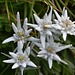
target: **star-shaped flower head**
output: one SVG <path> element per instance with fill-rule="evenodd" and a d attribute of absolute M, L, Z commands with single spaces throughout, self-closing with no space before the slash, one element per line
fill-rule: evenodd
<path fill-rule="evenodd" d="M 24 43 L 28 40 L 29 41 L 38 41 L 40 40 L 33 37 L 29 37 L 29 33 L 33 30 L 32 29 L 26 30 L 28 29 L 26 24 L 27 22 L 27 18 L 25 18 L 24 23 L 22 28 L 20 21 L 20 16 L 18 11 L 17 13 L 17 28 L 14 23 L 12 23 L 12 27 L 15 33 L 14 35 L 13 33 L 13 36 L 8 38 L 2 42 L 3 44 L 11 41 L 15 41 L 22 40 L 22 43 Z"/>
<path fill-rule="evenodd" d="M 57 12 L 55 9 L 54 11 L 58 20 L 55 19 L 56 25 L 58 25 L 62 28 L 60 30 L 63 35 L 63 38 L 65 42 L 66 40 L 67 34 L 74 35 L 75 35 L 75 23 L 74 25 L 75 22 L 73 22 L 69 19 L 68 15 L 67 10 L 66 11 L 64 6 L 63 11 L 61 17 Z"/>
<path fill-rule="evenodd" d="M 29 57 L 30 53 L 30 47 L 27 47 L 25 51 L 24 50 L 24 54 L 21 49 L 20 52 L 15 53 L 11 52 L 8 53 L 11 55 L 11 59 L 7 60 L 5 60 L 2 62 L 9 63 L 14 63 L 14 66 L 13 64 L 12 69 L 19 68 L 17 67 L 21 67 L 25 68 L 28 64 L 28 66 L 37 67 L 32 61 L 31 62 Z"/>
<path fill-rule="evenodd" d="M 34 15 L 35 21 L 36 19 L 37 24 L 32 24 L 28 23 L 26 24 L 34 28 L 42 34 L 45 34 L 52 35 L 51 31 L 50 30 L 46 30 L 46 29 L 45 25 L 49 25 L 47 24 L 51 25 L 52 23 L 51 19 L 52 17 L 52 8 L 51 6 L 51 10 L 48 16 L 47 17 L 47 13 L 45 14 L 43 19 L 40 19 L 35 13 Z"/>
<path fill-rule="evenodd" d="M 40 43 L 35 42 L 35 44 L 41 49 L 40 53 L 39 51 L 37 56 L 40 57 L 44 58 L 44 59 L 48 60 L 49 67 L 51 70 L 52 66 L 52 60 L 57 60 L 55 61 L 61 62 L 65 64 L 68 64 L 66 62 L 60 59 L 60 58 L 56 53 L 61 51 L 72 46 L 73 45 L 67 45 L 63 46 L 63 45 L 59 43 L 55 43 L 53 39 L 53 37 L 52 35 L 49 41 L 45 43 L 45 47 L 43 49 Z"/>
<path fill-rule="evenodd" d="M 43 19 L 40 19 L 35 13 L 34 15 L 35 21 L 36 19 L 37 24 L 32 24 L 28 23 L 26 24 L 34 28 L 38 31 L 40 32 L 40 37 L 43 48 L 45 45 L 45 41 L 46 35 L 52 36 L 52 29 L 53 29 L 52 25 L 53 27 L 52 23 L 51 18 L 52 20 L 52 7 L 51 5 L 51 9 L 49 14 L 47 16 L 47 13 L 45 14 Z M 48 28 L 44 26 L 49 25 L 51 27 Z"/>

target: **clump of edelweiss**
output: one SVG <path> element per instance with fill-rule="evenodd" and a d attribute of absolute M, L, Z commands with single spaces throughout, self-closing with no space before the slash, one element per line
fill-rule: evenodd
<path fill-rule="evenodd" d="M 54 11 L 58 20 L 55 19 L 56 25 L 59 25 L 61 27 L 60 30 L 63 35 L 63 38 L 65 42 L 66 40 L 67 34 L 74 35 L 75 35 L 75 23 L 74 25 L 75 22 L 73 22 L 69 19 L 68 15 L 67 10 L 66 11 L 64 6 L 63 11 L 61 17 L 57 12 L 55 9 Z"/>
<path fill-rule="evenodd" d="M 22 74 L 20 75 L 24 75 L 23 74 L 24 67 L 25 69 L 28 64 L 28 66 L 37 67 L 30 59 L 29 57 L 30 53 L 30 47 L 28 45 L 25 51 L 23 53 L 22 48 L 21 46 L 21 49 L 19 46 L 20 46 L 20 42 L 19 42 L 18 46 L 19 45 L 18 47 L 20 48 L 17 49 L 19 49 L 16 53 L 12 52 L 9 52 L 10 56 L 11 54 L 11 59 L 7 60 L 5 60 L 2 62 L 9 63 L 14 63 L 14 66 L 13 64 L 12 69 L 18 68 L 19 67 L 22 72 L 21 71 Z"/>
<path fill-rule="evenodd" d="M 47 60 L 48 60 L 49 67 L 51 70 L 52 66 L 52 60 L 57 60 L 55 61 L 61 62 L 65 64 L 68 64 L 66 62 L 60 59 L 60 58 L 56 53 L 61 51 L 72 46 L 73 45 L 63 45 L 59 43 L 55 43 L 53 39 L 53 36 L 51 36 L 50 40 L 47 42 L 45 42 L 45 47 L 43 49 L 40 43 L 34 42 L 36 46 L 37 45 L 41 50 L 42 51 L 38 52 L 38 55 L 36 56 L 41 57 Z"/>
<path fill-rule="evenodd" d="M 36 29 L 37 31 L 39 31 L 40 35 L 41 42 L 43 47 L 44 47 L 45 43 L 46 36 L 52 36 L 52 33 L 57 33 L 54 29 L 55 28 L 57 27 L 59 29 L 58 27 L 52 24 L 52 21 L 51 20 L 52 20 L 52 6 L 51 6 L 51 9 L 48 15 L 47 14 L 46 12 L 43 19 L 41 19 L 36 14 L 34 14 L 34 17 L 37 23 L 37 24 L 31 24 L 31 23 L 27 23 L 27 25 L 31 26 L 32 27 Z M 46 27 L 48 25 L 48 27 Z M 50 27 L 48 28 L 48 27 Z"/>
<path fill-rule="evenodd" d="M 17 28 L 14 23 L 12 23 L 12 27 L 15 33 L 13 34 L 14 35 L 8 38 L 2 42 L 3 44 L 11 41 L 17 41 L 21 40 L 23 44 L 24 43 L 27 41 L 38 41 L 40 40 L 33 37 L 30 37 L 29 33 L 33 30 L 32 29 L 26 30 L 28 29 L 27 24 L 27 18 L 25 18 L 24 23 L 22 28 L 20 21 L 20 16 L 18 11 L 17 14 Z"/>

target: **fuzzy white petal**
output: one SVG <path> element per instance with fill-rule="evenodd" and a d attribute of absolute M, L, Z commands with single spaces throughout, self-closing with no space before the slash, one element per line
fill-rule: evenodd
<path fill-rule="evenodd" d="M 51 8 L 50 12 L 48 16 L 48 17 L 51 22 L 52 16 L 52 5 Z"/>
<path fill-rule="evenodd" d="M 53 28 L 52 27 L 51 25 L 45 25 L 45 27 L 49 28 Z"/>
<path fill-rule="evenodd" d="M 17 14 L 17 24 L 18 32 L 20 30 L 21 31 L 22 30 L 20 20 L 20 16 L 18 11 Z"/>
<path fill-rule="evenodd" d="M 68 17 L 67 10 L 65 10 L 64 17 L 67 18 Z"/>
<path fill-rule="evenodd" d="M 44 58 L 45 59 L 47 60 L 48 59 L 48 55 L 45 55 Z"/>
<path fill-rule="evenodd" d="M 30 29 L 26 31 L 24 35 L 29 35 L 29 33 L 33 30 L 31 29 Z"/>
<path fill-rule="evenodd" d="M 44 22 L 47 18 L 47 13 L 45 13 L 44 18 Z"/>
<path fill-rule="evenodd" d="M 65 11 L 65 7 L 63 7 L 62 15 L 64 15 Z"/>
<path fill-rule="evenodd" d="M 51 31 L 47 29 L 46 32 L 47 35 L 52 36 L 52 35 Z"/>
<path fill-rule="evenodd" d="M 25 18 L 23 26 L 24 30 L 27 30 L 28 29 L 27 24 L 27 18 Z"/>
<path fill-rule="evenodd" d="M 37 67 L 31 60 L 30 62 L 29 60 L 28 65 L 33 67 Z"/>
<path fill-rule="evenodd" d="M 25 68 L 26 66 L 26 62 L 24 62 L 20 65 L 23 65 L 21 66 Z"/>
<path fill-rule="evenodd" d="M 49 67 L 51 70 L 52 66 L 52 58 L 49 57 L 48 60 Z"/>
<path fill-rule="evenodd" d="M 34 44 L 41 48 L 42 46 L 40 43 L 34 42 L 33 41 Z"/>
<path fill-rule="evenodd" d="M 34 17 L 38 25 L 40 24 L 41 20 L 35 13 L 34 16 Z"/>
<path fill-rule="evenodd" d="M 56 54 L 53 55 L 53 56 L 55 60 L 60 61 L 61 61 L 60 57 Z"/>
<path fill-rule="evenodd" d="M 43 48 L 45 48 L 45 35 L 44 34 L 40 34 L 41 43 Z"/>
<path fill-rule="evenodd" d="M 34 41 L 32 42 L 36 41 L 40 41 L 41 40 L 33 37 L 29 37 L 28 40 L 29 41 Z"/>
<path fill-rule="evenodd" d="M 37 55 L 37 57 L 44 57 L 46 55 Z"/>
<path fill-rule="evenodd" d="M 73 45 L 64 45 L 66 46 L 61 46 L 57 49 L 54 51 L 57 52 L 61 51 L 67 48 L 69 48 Z"/>
<path fill-rule="evenodd" d="M 35 29 L 40 32 L 42 29 L 43 28 L 37 27 Z"/>
<path fill-rule="evenodd" d="M 34 28 L 38 27 L 38 25 L 29 23 L 26 24 Z"/>
<path fill-rule="evenodd" d="M 58 17 L 58 20 L 61 18 L 59 14 L 58 14 L 56 10 L 53 11 L 55 12 L 57 19 Z"/>
<path fill-rule="evenodd" d="M 8 60 L 3 60 L 3 62 L 8 63 L 15 63 L 15 60 L 14 59 L 10 59 Z"/>
<path fill-rule="evenodd" d="M 53 27 L 53 28 L 61 30 L 61 26 L 60 26 L 56 24 L 55 24 L 51 26 Z"/>
<path fill-rule="evenodd" d="M 12 27 L 15 33 L 19 32 L 18 31 L 18 30 L 14 23 L 12 23 Z"/>
<path fill-rule="evenodd" d="M 67 33 L 65 32 L 63 32 L 63 37 L 64 41 L 66 41 Z"/>
<path fill-rule="evenodd" d="M 61 60 L 61 62 L 67 65 L 69 64 L 63 60 Z"/>
<path fill-rule="evenodd" d="M 45 50 L 40 51 L 38 54 L 44 54 L 48 52 Z"/>
<path fill-rule="evenodd" d="M 25 56 L 27 56 L 27 58 L 30 54 L 30 46 L 29 48 L 28 46 L 24 52 Z"/>
<path fill-rule="evenodd" d="M 15 41 L 14 37 L 12 37 L 14 36 L 10 37 L 6 39 L 2 42 L 2 44 L 7 43 L 11 41 Z"/>
<path fill-rule="evenodd" d="M 16 56 L 18 55 L 12 52 L 9 52 L 10 55 L 14 58 L 18 57 Z"/>
<path fill-rule="evenodd" d="M 12 67 L 12 69 L 18 68 L 19 66 L 18 62 L 17 64 L 16 62 Z"/>

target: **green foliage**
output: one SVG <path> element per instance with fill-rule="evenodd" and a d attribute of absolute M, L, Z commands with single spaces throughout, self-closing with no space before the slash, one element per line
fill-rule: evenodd
<path fill-rule="evenodd" d="M 11 36 L 12 36 L 13 32 L 11 24 L 13 21 L 16 25 L 16 15 L 17 11 L 19 11 L 21 15 L 21 22 L 23 23 L 25 17 L 27 17 L 29 22 L 35 23 L 34 16 L 33 18 L 33 13 L 36 13 L 41 19 L 44 15 L 46 11 L 47 13 L 50 9 L 49 8 L 52 4 L 53 9 L 55 9 L 59 12 L 61 13 L 62 12 L 62 8 L 65 6 L 69 13 L 69 17 L 70 16 L 72 20 L 75 20 L 75 0 L 0 0 L 0 52 L 3 52 L 8 54 L 9 51 L 13 51 L 15 49 L 16 45 L 15 43 L 15 46 L 13 42 L 11 42 L 6 44 L 2 44 L 2 41 Z M 39 66 L 39 65 L 42 67 L 36 70 L 32 69 L 34 70 L 27 70 L 23 73 L 26 75 L 40 75 L 40 71 L 43 75 L 74 75 L 75 71 L 75 48 L 71 48 L 61 52 L 62 53 L 57 53 L 62 56 L 60 57 L 68 63 L 68 65 L 67 66 L 63 64 L 58 63 L 57 64 L 55 60 L 53 63 L 53 68 L 51 70 L 49 69 L 47 61 L 42 59 L 42 58 L 40 59 L 36 57 L 34 60 L 34 57 L 31 57 L 32 60 L 33 58 L 34 63 Z M 4 56 L 5 55 L 0 54 L 0 75 L 8 75 L 10 73 L 12 75 L 17 75 L 16 73 L 17 69 L 16 71 L 11 69 L 11 65 L 10 64 L 6 64 L 2 62 L 5 58 L 6 59 L 8 58 Z M 75 45 L 75 36 L 71 36 L 69 34 L 66 42 L 63 41 L 62 43 L 69 44 L 73 44 L 74 47 Z M 35 33 L 37 38 L 37 33 L 34 29 Z M 38 51 L 37 48 L 36 50 Z"/>

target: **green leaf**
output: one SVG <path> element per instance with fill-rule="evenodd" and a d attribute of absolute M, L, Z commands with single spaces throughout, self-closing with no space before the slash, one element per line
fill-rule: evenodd
<path fill-rule="evenodd" d="M 28 75 L 35 75 L 35 70 L 29 70 L 27 74 Z"/>

